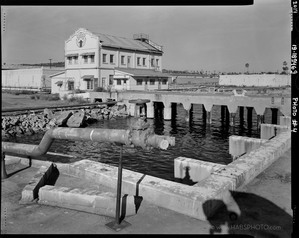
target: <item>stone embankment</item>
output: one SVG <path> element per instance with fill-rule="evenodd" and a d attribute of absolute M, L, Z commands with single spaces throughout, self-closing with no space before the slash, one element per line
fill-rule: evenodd
<path fill-rule="evenodd" d="M 127 110 L 125 105 L 115 105 L 111 107 L 104 105 L 98 105 L 93 108 L 87 109 L 76 110 L 58 111 L 54 112 L 54 111 L 46 108 L 43 113 L 35 114 L 26 114 L 15 116 L 2 116 L 2 138 L 13 137 L 21 135 L 30 135 L 44 131 L 46 131 L 54 127 L 84 127 L 88 125 L 96 122 L 100 120 L 109 120 L 114 119 L 118 117 L 127 117 L 128 115 Z"/>

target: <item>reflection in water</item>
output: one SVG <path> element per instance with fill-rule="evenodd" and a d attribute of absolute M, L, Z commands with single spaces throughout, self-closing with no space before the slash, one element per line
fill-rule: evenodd
<path fill-rule="evenodd" d="M 206 124 L 202 116 L 202 105 L 194 105 L 189 122 L 185 121 L 186 112 L 182 105 L 178 104 L 176 109 L 172 109 L 173 120 L 163 120 L 163 110 L 155 109 L 155 119 L 147 119 L 153 125 L 155 133 L 161 135 L 168 135 L 176 137 L 176 146 L 170 147 L 166 151 L 155 149 L 148 151 L 138 148 L 124 147 L 123 160 L 123 167 L 129 169 L 150 175 L 170 180 L 176 181 L 174 177 L 174 159 L 180 156 L 218 163 L 225 164 L 231 163 L 231 159 L 228 153 L 228 146 L 229 136 L 234 134 L 237 135 L 259 138 L 259 132 L 257 128 L 256 114 L 254 109 L 252 113 L 253 119 L 251 128 L 246 127 L 247 113 L 246 108 L 244 111 L 244 124 L 240 123 L 239 116 L 239 112 L 236 113 L 236 124 L 233 131 L 226 119 L 221 120 L 221 113 L 220 106 L 214 106 L 211 113 L 212 117 L 212 125 Z M 74 141 L 63 140 L 63 141 L 55 140 L 50 149 L 51 152 L 63 153 L 77 157 L 70 160 L 71 162 L 83 159 L 88 159 L 118 166 L 119 146 L 109 143 L 105 143 Z M 121 118 L 114 120 L 103 120 L 89 126 L 89 127 L 113 129 L 128 129 L 132 118 Z M 9 140 L 13 142 L 33 144 L 39 144 L 44 134 L 37 134 L 32 136 L 24 136 Z M 265 123 L 271 123 L 271 110 L 266 110 L 265 119 Z"/>

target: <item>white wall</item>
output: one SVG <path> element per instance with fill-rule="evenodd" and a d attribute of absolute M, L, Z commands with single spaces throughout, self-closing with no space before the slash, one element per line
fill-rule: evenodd
<path fill-rule="evenodd" d="M 66 84 L 67 78 L 65 77 L 65 73 L 61 74 L 60 74 L 56 76 L 53 76 L 51 79 L 51 94 L 59 93 L 63 92 L 67 90 L 67 86 Z M 55 83 L 57 82 L 62 80 L 63 84 L 62 86 L 59 86 Z"/>
<path fill-rule="evenodd" d="M 74 64 L 73 60 L 71 65 L 69 63 L 66 56 L 65 59 L 65 63 L 66 69 L 73 68 L 71 69 L 97 67 L 99 64 L 99 41 L 98 37 L 85 29 L 81 28 L 76 31 L 73 35 L 71 35 L 69 39 L 65 41 L 65 55 L 72 54 L 78 54 L 78 64 Z M 86 53 L 91 53 L 89 52 L 94 52 L 95 54 L 95 58 L 94 63 L 89 62 L 84 64 L 84 60 L 81 54 Z M 80 34 L 84 35 L 85 37 L 85 44 L 80 48 L 77 44 L 77 39 Z"/>
<path fill-rule="evenodd" d="M 2 70 L 2 87 L 25 88 L 32 88 L 36 89 L 41 88 L 42 84 L 42 68 L 33 68 L 31 69 L 27 69 L 7 70 Z"/>
<path fill-rule="evenodd" d="M 24 89 L 30 89 L 28 88 L 35 89 L 39 89 L 43 87 L 50 88 L 51 86 L 51 80 L 48 75 L 54 74 L 61 71 L 62 70 L 61 68 L 51 69 L 41 67 L 39 68 L 20 69 L 8 70 L 2 70 L 2 80 L 1 82 L 3 87 Z"/>
<path fill-rule="evenodd" d="M 246 86 L 258 86 L 263 87 L 268 86 L 272 87 L 289 86 L 291 85 L 291 76 L 289 75 L 285 75 L 265 74 L 257 74 L 253 75 L 220 75 L 219 81 L 219 85 L 223 85 Z"/>

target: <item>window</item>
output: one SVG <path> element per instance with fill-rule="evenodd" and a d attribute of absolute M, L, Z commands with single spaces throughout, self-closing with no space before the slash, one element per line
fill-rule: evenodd
<path fill-rule="evenodd" d="M 121 79 L 117 79 L 117 85 L 121 85 Z"/>
<path fill-rule="evenodd" d="M 147 65 L 146 64 L 146 58 L 143 58 L 143 66 Z"/>
<path fill-rule="evenodd" d="M 141 65 L 140 62 L 140 57 L 137 57 L 137 65 Z"/>
<path fill-rule="evenodd" d="M 114 55 L 110 55 L 110 63 L 114 63 Z"/>
<path fill-rule="evenodd" d="M 159 59 L 156 59 L 156 67 L 159 67 Z"/>
<path fill-rule="evenodd" d="M 72 57 L 67 57 L 68 61 L 68 64 L 72 64 Z"/>
<path fill-rule="evenodd" d="M 141 79 L 137 79 L 137 85 L 142 85 L 142 80 Z"/>
<path fill-rule="evenodd" d="M 85 82 L 87 82 L 87 89 L 93 89 L 93 80 L 89 80 Z"/>
<path fill-rule="evenodd" d="M 163 79 L 162 82 L 163 85 L 166 85 L 167 83 L 167 79 Z"/>
<path fill-rule="evenodd" d="M 74 64 L 78 64 L 78 56 L 75 56 L 74 59 Z"/>
<path fill-rule="evenodd" d="M 102 87 L 105 88 L 106 86 L 106 77 L 102 77 Z"/>
<path fill-rule="evenodd" d="M 113 85 L 113 75 L 109 75 L 109 85 Z"/>
<path fill-rule="evenodd" d="M 69 80 L 68 85 L 68 90 L 74 90 L 74 82 L 70 82 Z"/>
<path fill-rule="evenodd" d="M 130 61 L 131 57 L 129 55 L 127 58 L 127 64 L 129 68 L 131 65 Z"/>
<path fill-rule="evenodd" d="M 107 63 L 107 54 L 103 54 L 103 63 Z"/>
<path fill-rule="evenodd" d="M 124 65 L 125 63 L 125 56 L 121 56 L 121 64 Z"/>
<path fill-rule="evenodd" d="M 154 85 L 155 83 L 155 79 L 150 79 L 150 85 Z"/>
<path fill-rule="evenodd" d="M 83 57 L 84 61 L 84 63 L 88 63 L 88 56 L 84 55 Z"/>
<path fill-rule="evenodd" d="M 90 62 L 93 63 L 94 63 L 94 55 L 90 55 Z"/>
<path fill-rule="evenodd" d="M 151 67 L 154 67 L 154 59 L 151 59 Z"/>

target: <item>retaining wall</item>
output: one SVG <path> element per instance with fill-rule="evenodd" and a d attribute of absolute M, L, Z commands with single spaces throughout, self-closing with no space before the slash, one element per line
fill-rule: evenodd
<path fill-rule="evenodd" d="M 154 204 L 201 220 L 206 220 L 213 215 L 219 206 L 224 203 L 228 206 L 232 201 L 230 191 L 238 190 L 253 180 L 256 176 L 267 168 L 291 147 L 291 132 L 288 130 L 278 135 L 272 139 L 267 141 L 257 149 L 248 153 L 220 169 L 213 171 L 209 176 L 192 186 L 182 184 L 158 178 L 129 170 L 123 168 L 123 173 L 122 192 L 131 195 L 137 195 L 142 196 L 144 200 Z M 118 168 L 114 166 L 88 160 L 82 160 L 71 164 L 55 164 L 60 172 L 92 182 L 116 189 L 118 173 L 117 175 Z M 43 165 L 47 162 L 32 160 L 32 166 L 38 166 Z M 21 162 L 29 163 L 26 159 L 21 159 Z"/>

